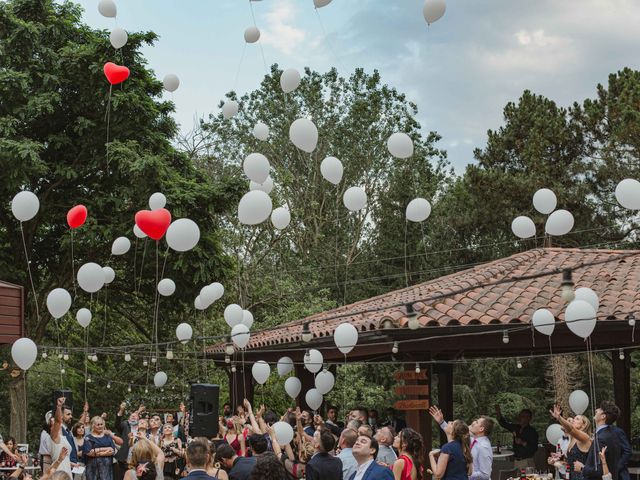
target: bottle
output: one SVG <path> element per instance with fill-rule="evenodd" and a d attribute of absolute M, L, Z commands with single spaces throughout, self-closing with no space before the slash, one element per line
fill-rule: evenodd
<path fill-rule="evenodd" d="M 565 480 L 570 480 L 571 476 L 571 466 L 568 462 L 565 466 Z"/>
<path fill-rule="evenodd" d="M 521 468 L 520 473 L 520 480 L 526 480 L 526 470 L 523 468 Z"/>
<path fill-rule="evenodd" d="M 500 454 L 501 452 L 501 444 L 500 440 L 497 440 L 496 443 L 496 454 Z"/>

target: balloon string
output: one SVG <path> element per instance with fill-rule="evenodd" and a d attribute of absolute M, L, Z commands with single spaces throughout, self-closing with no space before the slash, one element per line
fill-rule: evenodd
<path fill-rule="evenodd" d="M 244 356 L 245 351 L 243 347 L 242 352 L 242 361 L 241 359 L 242 365 L 242 373 L 243 381 L 244 397 L 242 398 L 247 398 L 246 383 L 246 382 L 245 361 Z"/>
<path fill-rule="evenodd" d="M 77 292 L 75 280 L 75 276 L 74 255 L 74 238 L 73 229 L 70 229 L 71 241 L 71 255 L 72 277 L 72 281 L 74 292 L 74 297 L 78 296 L 77 295 Z"/>
<path fill-rule="evenodd" d="M 325 40 L 329 48 L 330 53 L 335 59 L 336 63 L 340 68 L 341 70 L 345 71 L 345 69 L 334 49 L 331 41 L 328 35 L 319 13 L 318 8 L 315 8 L 315 12 L 323 34 Z"/>
<path fill-rule="evenodd" d="M 157 264 L 156 266 L 156 287 L 154 315 L 154 325 L 156 348 L 156 356 L 158 357 L 159 352 L 158 348 L 158 324 L 159 310 L 160 296 L 158 291 L 158 287 L 159 279 L 157 275 Z M 162 268 L 160 278 L 163 278 L 165 270 L 167 259 L 169 247 L 166 248 L 164 255 L 164 259 Z M 157 256 L 158 252 L 156 247 L 156 263 L 157 263 Z M 157 242 L 156 246 L 157 247 L 159 242 Z"/>
<path fill-rule="evenodd" d="M 136 281 L 137 261 L 137 257 L 138 237 L 136 236 L 134 247 L 134 273 L 133 277 L 134 283 L 134 293 L 136 289 Z"/>
<path fill-rule="evenodd" d="M 155 342 L 156 362 L 156 373 L 158 370 L 158 366 L 159 354 L 158 356 L 159 348 L 158 341 L 157 322 L 157 318 L 156 314 L 157 308 L 155 308 L 158 302 L 158 291 L 157 287 L 159 280 L 159 240 L 156 240 L 156 253 L 155 257 L 156 261 L 155 278 L 155 294 L 154 307 L 153 330 L 153 337 Z"/>
<path fill-rule="evenodd" d="M 243 48 L 240 60 L 237 69 L 234 81 L 233 91 L 235 91 L 237 87 L 237 84 L 239 80 L 239 78 L 241 67 L 243 63 L 244 58 L 246 49 L 247 48 L 247 44 L 245 41 Z"/>
<path fill-rule="evenodd" d="M 147 238 L 145 238 L 145 239 L 142 258 L 141 263 L 140 272 L 140 276 L 138 284 L 138 287 L 136 291 L 136 294 L 140 292 L 140 291 L 142 280 L 144 263 L 146 254 L 146 251 L 148 243 Z M 135 285 L 135 277 L 134 279 L 134 287 Z"/>
<path fill-rule="evenodd" d="M 109 165 L 109 144 L 110 122 L 110 110 L 112 90 L 113 85 L 110 85 L 109 92 L 107 107 L 106 116 L 106 156 L 107 168 Z"/>
<path fill-rule="evenodd" d="M 107 327 L 107 322 L 108 324 L 107 317 L 107 310 L 108 290 L 108 285 L 105 286 L 104 313 L 104 322 L 103 335 L 102 342 L 103 346 L 105 344 Z"/>
<path fill-rule="evenodd" d="M 334 235 L 335 239 L 335 270 L 336 290 L 336 294 L 338 294 L 340 290 L 339 277 L 339 248 L 338 241 L 339 221 L 339 185 L 336 185 L 336 222 Z"/>
<path fill-rule="evenodd" d="M 20 228 L 23 247 L 26 260 L 27 264 L 27 268 L 33 295 L 36 312 L 36 317 L 39 324 L 40 320 L 38 300 L 35 288 L 31 269 L 30 264 L 25 238 L 23 226 L 22 222 L 20 222 Z"/>
<path fill-rule="evenodd" d="M 268 69 L 263 47 L 261 42 L 258 42 L 265 70 L 265 73 L 268 77 L 269 73 L 269 69 Z M 257 24 L 252 2 L 253 1 L 249 0 L 249 4 L 252 18 L 254 25 L 257 30 Z M 245 45 L 246 47 L 246 43 L 245 41 Z"/>
<path fill-rule="evenodd" d="M 408 224 L 408 220 L 405 220 L 404 239 L 404 267 L 405 279 L 406 287 L 409 287 L 408 264 L 407 255 L 407 238 Z"/>
<path fill-rule="evenodd" d="M 84 367 L 84 401 L 86 404 L 87 400 L 87 389 L 88 367 L 88 327 L 84 327 L 85 333 L 85 344 Z"/>
<path fill-rule="evenodd" d="M 587 356 L 589 377 L 590 387 L 591 407 L 592 411 L 592 418 L 595 418 L 595 404 L 596 400 L 595 395 L 595 380 L 592 359 L 591 344 L 590 337 L 586 337 Z M 600 450 L 597 434 L 595 432 L 594 437 L 595 448 L 593 449 L 594 459 L 594 465 L 598 465 L 598 454 Z"/>

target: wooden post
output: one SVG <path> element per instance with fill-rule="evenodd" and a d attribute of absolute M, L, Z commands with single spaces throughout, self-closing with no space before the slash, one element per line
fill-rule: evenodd
<path fill-rule="evenodd" d="M 426 451 L 430 451 L 432 446 L 431 423 L 431 417 L 428 412 L 428 407 L 430 403 L 431 381 L 431 370 L 430 366 L 424 366 L 421 370 L 420 374 L 415 374 L 415 369 L 407 365 L 404 370 L 400 372 L 396 372 L 395 378 L 404 380 L 404 387 L 396 387 L 396 393 L 404 392 L 410 399 L 396 402 L 395 409 L 406 411 L 406 420 L 407 426 L 414 429 L 422 435 Z"/>
<path fill-rule="evenodd" d="M 617 425 L 624 430 L 629 438 L 631 433 L 631 422 L 630 365 L 630 360 L 627 355 L 624 359 L 620 360 L 619 356 L 616 352 L 612 352 L 613 375 L 614 397 L 616 405 L 620 408 L 621 414 L 617 421 Z"/>
<path fill-rule="evenodd" d="M 439 407 L 443 412 L 445 420 L 449 421 L 454 419 L 453 404 L 453 366 L 449 364 L 436 365 L 436 372 L 438 376 L 438 399 Z M 446 436 L 440 428 L 440 437 L 441 445 L 447 442 Z"/>

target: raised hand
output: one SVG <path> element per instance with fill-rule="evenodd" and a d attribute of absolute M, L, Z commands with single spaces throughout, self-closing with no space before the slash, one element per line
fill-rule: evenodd
<path fill-rule="evenodd" d="M 57 405 L 58 407 L 62 407 L 62 405 L 64 405 L 66 399 L 63 397 L 61 397 L 57 399 Z"/>
<path fill-rule="evenodd" d="M 444 416 L 441 410 L 436 406 L 432 406 L 428 409 L 430 414 L 438 424 L 441 424 L 444 420 Z"/>

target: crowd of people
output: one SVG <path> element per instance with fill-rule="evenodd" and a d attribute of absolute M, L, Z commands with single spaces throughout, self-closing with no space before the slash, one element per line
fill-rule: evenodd
<path fill-rule="evenodd" d="M 342 422 L 336 407 L 328 407 L 325 418 L 306 410 L 289 409 L 281 416 L 263 406 L 254 410 L 247 399 L 233 411 L 231 404 L 225 404 L 218 421 L 218 435 L 212 438 L 192 437 L 189 433 L 189 413 L 183 403 L 175 414 L 149 414 L 143 405 L 127 413 L 127 403 L 122 402 L 113 420 L 104 415 L 91 417 L 86 403 L 78 421 L 74 424 L 72 410 L 59 398 L 54 411 L 47 412 L 39 450 L 44 480 L 61 480 L 226 480 L 422 480 L 430 476 L 436 480 L 491 480 L 494 453 L 490 436 L 497 426 L 491 417 L 480 416 L 468 425 L 461 420 L 446 421 L 440 408 L 433 406 L 428 411 L 442 430 L 447 441 L 437 450 L 426 452 L 422 436 L 390 411 L 384 420 L 379 419 L 377 411 L 360 408 L 349 411 Z M 615 403 L 604 401 L 595 412 L 593 433 L 589 419 L 581 415 L 565 419 L 559 406 L 552 407 L 550 414 L 562 427 L 563 437 L 549 457 L 548 463 L 562 480 L 629 480 L 628 463 L 632 452 L 624 430 L 614 425 L 620 413 Z M 499 425 L 513 434 L 514 469 L 523 471 L 534 466 L 534 456 L 538 450 L 538 434 L 531 425 L 532 413 L 528 410 L 522 410 L 514 423 L 507 421 L 497 407 L 496 416 Z M 16 442 L 12 437 L 3 442 L 0 436 L 1 461 L 15 470 L 10 477 L 29 480 L 22 463 L 26 460 L 15 450 Z M 277 422 L 288 422 L 295 432 L 290 444 L 279 445 L 273 425 Z M 112 429 L 106 428 L 110 419 Z"/>

